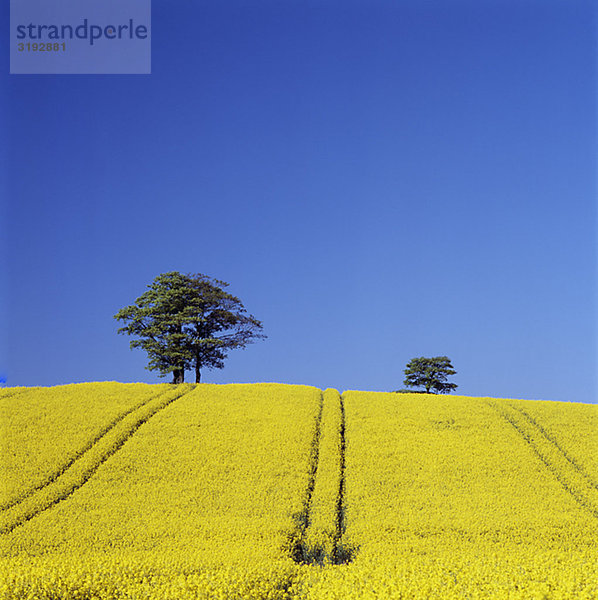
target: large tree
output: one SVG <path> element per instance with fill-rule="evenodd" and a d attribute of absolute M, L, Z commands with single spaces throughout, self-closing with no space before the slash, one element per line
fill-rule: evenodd
<path fill-rule="evenodd" d="M 114 318 L 127 323 L 117 331 L 137 337 L 129 343 L 132 348 L 140 347 L 147 352 L 149 359 L 148 370 L 159 370 L 160 376 L 173 375 L 173 383 L 183 383 L 186 370 L 195 369 L 196 383 L 200 382 L 202 368 L 222 368 L 229 349 L 244 347 L 257 339 L 264 338 L 261 322 L 248 314 L 240 300 L 224 290 L 228 283 L 200 274 L 182 274 L 178 272 L 170 272 L 158 276 L 134 304 L 121 309 Z"/>
<path fill-rule="evenodd" d="M 414 358 L 406 365 L 404 385 L 411 387 L 423 387 L 426 393 L 448 393 L 457 388 L 456 384 L 447 382 L 448 376 L 456 374 L 449 358 L 445 356 L 426 358 L 424 357 Z"/>

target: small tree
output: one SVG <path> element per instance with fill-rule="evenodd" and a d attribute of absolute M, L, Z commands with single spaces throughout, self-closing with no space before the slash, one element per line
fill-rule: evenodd
<path fill-rule="evenodd" d="M 447 377 L 456 373 L 449 358 L 445 356 L 440 357 L 426 358 L 424 357 L 414 358 L 406 365 L 404 385 L 408 387 L 425 387 L 425 393 L 449 393 L 457 388 L 456 384 L 447 382 Z"/>
<path fill-rule="evenodd" d="M 132 304 L 122 309 L 115 315 L 115 319 L 126 322 L 117 332 L 137 336 L 130 343 L 131 348 L 140 347 L 146 351 L 150 360 L 147 369 L 159 371 L 161 377 L 173 373 L 173 383 L 183 383 L 186 370 L 195 369 L 196 384 L 200 382 L 202 368 L 223 368 L 225 359 L 229 350 L 243 347 L 257 339 L 266 337 L 261 333 L 262 323 L 247 313 L 240 300 L 223 289 L 229 285 L 221 280 L 212 279 L 202 274 L 182 274 L 178 272 L 170 272 L 157 276 L 146 292 Z"/>

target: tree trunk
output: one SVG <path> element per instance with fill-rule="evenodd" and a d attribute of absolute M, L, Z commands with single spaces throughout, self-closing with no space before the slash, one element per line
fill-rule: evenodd
<path fill-rule="evenodd" d="M 179 384 L 184 383 L 184 369 L 175 369 L 173 372 L 173 384 Z"/>
<path fill-rule="evenodd" d="M 200 371 L 200 364 L 199 355 L 197 352 L 196 356 L 195 369 L 195 375 L 196 383 L 200 383 L 201 374 Z"/>

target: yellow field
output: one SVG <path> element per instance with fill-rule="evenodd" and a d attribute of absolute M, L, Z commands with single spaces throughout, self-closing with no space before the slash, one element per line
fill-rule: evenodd
<path fill-rule="evenodd" d="M 322 391 L 312 387 L 271 384 L 182 386 L 109 383 L 1 390 L 0 394 L 0 463 L 3 482 L 0 509 L 0 599 L 220 599 L 501 598 L 598 598 L 598 406 L 590 405 L 425 395 Z"/>
<path fill-rule="evenodd" d="M 346 519 L 345 544 L 356 548 L 354 562 L 321 571 L 304 584 L 307 598 L 359 599 L 364 598 L 507 598 L 511 599 L 548 598 L 598 598 L 598 490 L 592 469 L 598 458 L 596 447 L 598 406 L 548 402 L 510 401 L 459 397 L 347 392 L 343 395 L 346 418 Z"/>

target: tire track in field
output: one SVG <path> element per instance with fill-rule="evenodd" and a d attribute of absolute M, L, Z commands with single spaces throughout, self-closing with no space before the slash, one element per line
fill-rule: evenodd
<path fill-rule="evenodd" d="M 340 413 L 341 417 L 340 426 L 340 459 L 339 466 L 340 472 L 336 511 L 336 528 L 335 541 L 332 560 L 333 564 L 345 564 L 353 560 L 356 549 L 342 542 L 346 528 L 346 480 L 345 476 L 346 456 L 346 414 L 343 395 L 341 393 L 340 398 Z"/>
<path fill-rule="evenodd" d="M 75 452 L 72 457 L 68 459 L 39 483 L 19 494 L 16 498 L 6 501 L 0 505 L 0 511 L 5 511 L 23 502 L 35 493 L 51 484 L 71 467 L 76 461 L 80 459 L 98 443 L 101 442 L 102 438 L 106 435 L 124 419 L 130 414 L 140 409 L 155 399 L 169 392 L 165 391 L 149 397 L 145 399 L 140 403 L 128 409 L 116 417 L 109 423 L 104 426 L 96 435 L 85 443 L 85 445 Z"/>
<path fill-rule="evenodd" d="M 543 427 L 538 421 L 522 408 L 510 404 L 511 407 L 519 412 L 539 431 L 572 466 L 587 482 L 592 487 L 598 490 L 598 485 L 591 475 L 587 473 L 583 466 L 576 461 L 558 442 L 554 436 Z"/>
<path fill-rule="evenodd" d="M 310 523 L 310 515 L 312 499 L 318 467 L 322 419 L 324 404 L 324 399 L 322 391 L 320 395 L 318 412 L 316 416 L 314 432 L 310 452 L 308 482 L 304 498 L 303 508 L 294 516 L 297 526 L 290 536 L 289 550 L 291 558 L 296 562 L 304 564 L 306 561 L 306 543 L 305 545 L 306 532 Z"/>
<path fill-rule="evenodd" d="M 181 384 L 178 389 L 158 395 L 144 405 L 138 410 L 130 413 L 106 434 L 88 451 L 76 460 L 63 474 L 50 484 L 36 492 L 17 506 L 5 511 L 0 516 L 0 534 L 7 534 L 69 497 L 86 483 L 104 463 L 122 447 L 143 424 L 156 414 L 178 399 L 190 392 L 195 387 L 189 384 Z"/>
<path fill-rule="evenodd" d="M 582 487 L 590 487 L 584 479 L 585 486 L 574 483 L 575 475 L 580 475 L 574 467 L 550 440 L 542 432 L 539 428 L 532 428 L 532 432 L 526 431 L 524 415 L 519 416 L 519 412 L 509 404 L 487 401 L 488 405 L 492 407 L 503 419 L 511 425 L 529 446 L 543 464 L 552 474 L 566 492 L 570 494 L 579 505 L 594 517 L 598 519 L 598 510 L 595 503 L 588 498 L 588 490 Z M 546 451 L 541 448 L 542 440 L 557 452 L 565 462 L 561 465 L 566 468 L 560 469 Z M 539 439 L 534 439 L 534 433 Z M 513 412 L 509 413 L 507 407 Z"/>
<path fill-rule="evenodd" d="M 13 397 L 19 395 L 20 395 L 29 391 L 33 391 L 41 389 L 40 387 L 26 387 L 28 388 L 14 390 L 9 392 L 5 394 L 0 394 L 0 400 L 2 400 Z"/>
<path fill-rule="evenodd" d="M 344 401 L 342 395 L 340 397 L 340 445 L 339 449 L 340 453 L 339 468 L 340 472 L 339 477 L 339 487 L 337 496 L 336 515 L 336 529 L 333 561 L 338 565 L 341 551 L 341 538 L 346 529 L 345 508 L 345 451 L 346 447 L 345 436 L 345 418 Z"/>
<path fill-rule="evenodd" d="M 303 509 L 296 517 L 298 526 L 291 536 L 292 544 L 290 552 L 292 559 L 299 564 L 310 565 L 346 564 L 352 560 L 356 550 L 342 540 L 346 528 L 345 505 L 345 415 L 343 398 L 336 390 L 328 389 L 321 396 L 319 413 L 317 417 L 316 430 L 312 444 L 312 458 L 310 476 Z"/>

